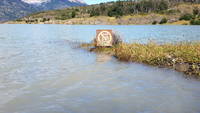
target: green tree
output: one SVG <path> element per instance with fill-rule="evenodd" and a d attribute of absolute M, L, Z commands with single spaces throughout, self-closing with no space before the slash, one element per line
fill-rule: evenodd
<path fill-rule="evenodd" d="M 100 12 L 98 8 L 92 8 L 92 10 L 90 10 L 90 17 L 95 16 L 99 16 L 100 14 Z"/>
<path fill-rule="evenodd" d="M 76 16 L 76 12 L 74 11 L 72 11 L 71 16 L 73 18 L 77 17 Z"/>
<path fill-rule="evenodd" d="M 117 2 L 115 3 L 117 4 L 115 4 L 111 7 L 110 8 L 108 11 L 107 15 L 112 17 L 115 16 L 115 17 L 119 16 L 123 16 L 123 10 L 124 6 L 123 8 L 123 2 L 119 1 Z"/>
<path fill-rule="evenodd" d="M 155 25 L 159 22 L 156 21 L 153 21 L 152 24 Z"/>
<path fill-rule="evenodd" d="M 179 19 L 180 20 L 190 20 L 194 18 L 195 17 L 191 14 L 186 14 L 182 15 Z"/>
<path fill-rule="evenodd" d="M 196 16 L 200 16 L 200 11 L 198 7 L 195 7 L 193 10 L 193 15 Z"/>
<path fill-rule="evenodd" d="M 160 10 L 164 10 L 168 9 L 169 6 L 167 5 L 169 5 L 167 1 L 161 0 L 163 1 L 160 1 L 158 8 Z"/>
<path fill-rule="evenodd" d="M 200 19 L 194 19 L 190 21 L 190 24 L 193 25 L 200 25 Z"/>
<path fill-rule="evenodd" d="M 167 18 L 162 18 L 159 24 L 163 24 L 167 23 L 168 19 L 167 21 Z"/>
<path fill-rule="evenodd" d="M 106 7 L 104 3 L 101 3 L 100 6 L 100 12 L 103 16 L 104 15 L 106 11 Z"/>

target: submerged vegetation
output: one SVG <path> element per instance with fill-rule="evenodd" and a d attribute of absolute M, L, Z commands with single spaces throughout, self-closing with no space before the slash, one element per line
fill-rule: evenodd
<path fill-rule="evenodd" d="M 120 1 L 104 3 L 93 5 L 79 7 L 75 7 L 57 10 L 49 11 L 33 14 L 13 22 L 20 23 L 26 23 L 30 24 L 34 23 L 35 24 L 39 23 L 54 24 L 54 23 L 59 24 L 159 24 L 174 23 L 180 21 L 189 21 L 185 23 L 182 24 L 198 24 L 198 22 L 200 18 L 200 4 L 199 6 L 200 1 L 198 0 L 127 0 L 123 1 Z"/>
<path fill-rule="evenodd" d="M 131 44 L 125 43 L 121 43 L 112 47 L 108 48 L 100 47 L 94 47 L 94 44 L 82 44 L 81 47 L 88 48 L 89 48 L 90 51 L 104 53 L 109 54 L 114 56 L 121 61 L 134 62 L 142 63 L 155 66 L 171 68 L 175 69 L 178 71 L 183 72 L 187 75 L 190 75 L 199 79 L 200 79 L 200 42 L 183 43 L 173 44 L 157 44 L 153 42 L 150 42 L 146 44 L 133 43 Z"/>

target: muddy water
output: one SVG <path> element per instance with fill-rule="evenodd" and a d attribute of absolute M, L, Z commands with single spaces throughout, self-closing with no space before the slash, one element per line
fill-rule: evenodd
<path fill-rule="evenodd" d="M 200 82 L 198 81 L 185 79 L 182 74 L 168 69 L 160 69 L 155 67 L 151 67 L 139 64 L 119 62 L 116 59 L 106 55 L 100 54 L 89 53 L 83 50 L 74 48 L 68 41 L 90 41 L 94 35 L 95 29 L 104 28 L 111 28 L 120 32 L 129 41 L 141 39 L 144 43 L 148 38 L 150 31 L 156 31 L 157 30 L 158 34 L 152 32 L 151 36 L 162 41 L 167 40 L 169 41 L 174 39 L 183 40 L 199 40 L 200 32 L 199 34 L 200 27 L 192 26 L 125 26 L 76 26 L 54 25 L 0 25 L 0 113 L 200 113 Z M 163 31 L 168 31 L 170 38 L 166 39 L 161 37 L 167 32 Z M 130 34 L 135 32 L 135 36 L 131 38 Z M 193 29 L 192 33 L 188 32 L 189 29 Z"/>

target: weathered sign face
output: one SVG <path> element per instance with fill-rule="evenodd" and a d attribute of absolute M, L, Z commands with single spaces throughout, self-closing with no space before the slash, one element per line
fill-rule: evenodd
<path fill-rule="evenodd" d="M 96 42 L 96 46 L 112 46 L 113 39 L 112 30 L 97 30 Z"/>

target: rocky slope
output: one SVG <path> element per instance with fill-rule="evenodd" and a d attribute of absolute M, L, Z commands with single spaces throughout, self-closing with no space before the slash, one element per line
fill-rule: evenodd
<path fill-rule="evenodd" d="M 0 0 L 0 21 L 14 20 L 15 19 L 20 18 L 29 14 L 42 11 L 48 10 L 59 9 L 74 6 L 81 6 L 86 5 L 83 1 L 77 0 Z"/>

